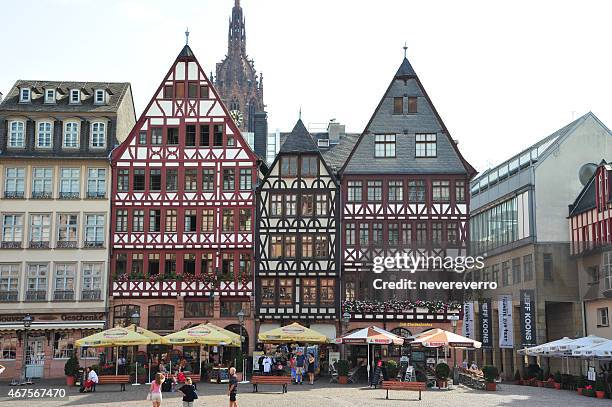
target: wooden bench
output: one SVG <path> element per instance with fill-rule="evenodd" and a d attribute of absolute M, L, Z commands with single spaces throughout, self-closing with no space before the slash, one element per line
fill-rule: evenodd
<path fill-rule="evenodd" d="M 130 382 L 130 375 L 104 375 L 106 376 L 100 375 L 102 376 L 98 376 L 98 384 L 121 384 L 121 391 L 125 391 L 125 385 Z M 94 384 L 92 391 L 96 391 L 96 384 Z"/>
<path fill-rule="evenodd" d="M 282 394 L 287 393 L 287 388 L 291 381 L 292 380 L 290 376 L 254 376 L 250 379 L 253 386 L 253 392 L 258 392 L 258 384 L 273 385 L 282 385 Z"/>
<path fill-rule="evenodd" d="M 426 382 L 410 382 L 388 381 L 383 381 L 381 388 L 386 390 L 386 399 L 389 400 L 389 390 L 408 391 L 419 391 L 419 400 L 421 400 L 421 392 L 426 390 Z"/>

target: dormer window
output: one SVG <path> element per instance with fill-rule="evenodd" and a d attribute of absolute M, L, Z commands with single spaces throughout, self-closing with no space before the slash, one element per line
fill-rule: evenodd
<path fill-rule="evenodd" d="M 106 91 L 102 89 L 96 89 L 95 92 L 95 96 L 94 103 L 98 105 L 106 104 Z"/>
<path fill-rule="evenodd" d="M 78 89 L 74 89 L 70 90 L 70 103 L 73 104 L 79 104 L 81 101 L 81 91 Z"/>
<path fill-rule="evenodd" d="M 31 89 L 29 88 L 21 88 L 20 91 L 20 103 L 27 103 L 31 102 Z"/>
<path fill-rule="evenodd" d="M 52 104 L 56 102 L 56 94 L 55 89 L 45 89 L 45 97 L 44 102 L 47 103 Z"/>

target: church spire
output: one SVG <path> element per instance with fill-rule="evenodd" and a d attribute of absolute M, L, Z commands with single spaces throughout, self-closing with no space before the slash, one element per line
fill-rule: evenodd
<path fill-rule="evenodd" d="M 235 4 L 232 10 L 232 15 L 230 19 L 229 28 L 228 54 L 233 53 L 231 51 L 246 52 L 246 41 L 245 20 L 243 16 L 243 11 L 240 4 L 240 0 L 235 0 Z"/>

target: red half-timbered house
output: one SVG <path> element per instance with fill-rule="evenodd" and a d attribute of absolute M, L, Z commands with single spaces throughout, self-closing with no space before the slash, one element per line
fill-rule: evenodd
<path fill-rule="evenodd" d="M 116 325 L 123 322 L 138 310 L 141 326 L 162 333 L 179 330 L 189 325 L 209 321 L 230 329 L 238 329 L 237 313 L 242 309 L 247 317 L 247 331 L 251 333 L 251 298 L 252 294 L 254 190 L 258 174 L 258 159 L 241 135 L 218 94 L 187 44 L 178 56 L 127 139 L 112 155 L 113 180 L 111 237 L 112 241 L 110 323 Z"/>

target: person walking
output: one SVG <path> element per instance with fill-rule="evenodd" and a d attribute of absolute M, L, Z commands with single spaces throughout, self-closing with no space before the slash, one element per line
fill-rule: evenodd
<path fill-rule="evenodd" d="M 229 370 L 229 386 L 228 390 L 229 400 L 229 407 L 238 407 L 237 398 L 238 385 L 238 381 L 235 368 L 231 367 Z"/>
<path fill-rule="evenodd" d="M 198 397 L 198 395 L 190 377 L 186 377 L 185 384 L 178 389 L 184 395 L 182 400 L 183 402 L 183 407 L 194 407 L 194 402 Z"/>
<path fill-rule="evenodd" d="M 305 362 L 306 362 L 305 357 L 303 354 L 302 350 L 298 350 L 295 364 L 296 374 L 296 383 L 303 384 L 303 378 Z"/>
<path fill-rule="evenodd" d="M 315 367 L 315 358 L 313 354 L 314 353 L 310 353 L 308 359 L 308 371 L 309 383 L 310 385 L 314 385 Z"/>
<path fill-rule="evenodd" d="M 152 407 L 160 407 L 162 402 L 162 385 L 165 379 L 164 374 L 158 372 L 155 376 L 155 380 L 151 383 L 148 398 L 152 403 Z"/>

